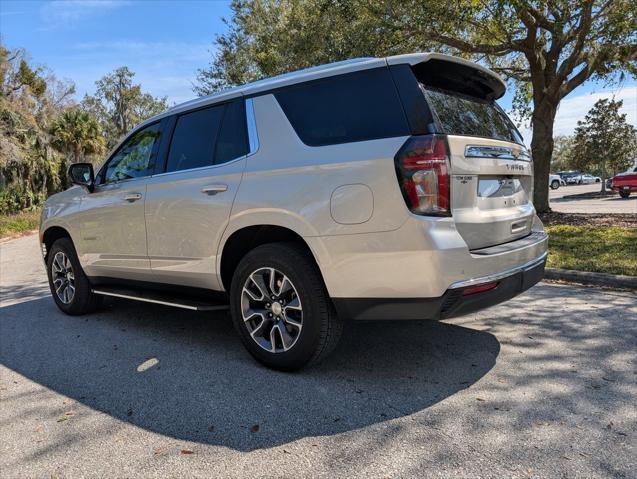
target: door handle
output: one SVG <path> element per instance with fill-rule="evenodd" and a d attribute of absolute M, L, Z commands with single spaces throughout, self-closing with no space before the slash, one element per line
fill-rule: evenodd
<path fill-rule="evenodd" d="M 202 188 L 201 192 L 208 195 L 213 195 L 227 191 L 228 187 L 227 185 L 223 184 L 212 184 L 214 185 L 209 185 Z"/>
<path fill-rule="evenodd" d="M 124 200 L 129 202 L 133 202 L 138 200 L 142 198 L 142 194 L 138 193 L 132 193 L 124 196 Z"/>

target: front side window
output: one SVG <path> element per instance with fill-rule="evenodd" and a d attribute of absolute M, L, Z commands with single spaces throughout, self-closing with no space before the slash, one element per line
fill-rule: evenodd
<path fill-rule="evenodd" d="M 167 162 L 167 172 L 191 169 L 212 165 L 214 160 L 214 152 L 217 136 L 223 115 L 225 105 L 220 105 L 183 114 L 178 117 L 173 134 Z"/>
<path fill-rule="evenodd" d="M 117 152 L 108 163 L 103 175 L 103 182 L 107 183 L 129 179 L 145 177 L 153 174 L 157 147 L 161 132 L 160 123 L 155 123 L 135 133 L 121 146 Z"/>

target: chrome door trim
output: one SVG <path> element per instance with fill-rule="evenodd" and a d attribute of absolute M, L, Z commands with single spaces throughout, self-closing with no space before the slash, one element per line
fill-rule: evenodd
<path fill-rule="evenodd" d="M 241 156 L 223 163 L 203 166 L 194 168 L 178 170 L 174 171 L 159 173 L 151 176 L 148 178 L 154 178 L 183 173 L 198 171 L 202 171 L 210 169 L 214 169 L 226 166 L 231 164 L 245 159 L 248 156 L 246 155 Z"/>
<path fill-rule="evenodd" d="M 248 97 L 245 101 L 245 107 L 247 124 L 249 144 L 249 152 L 247 156 L 254 154 L 258 151 L 259 147 L 259 142 L 253 103 L 253 99 Z"/>
<path fill-rule="evenodd" d="M 518 273 L 529 270 L 539 265 L 544 262 L 549 252 L 544 252 L 542 255 L 526 263 L 516 267 L 500 272 L 481 277 L 455 282 L 448 289 L 455 289 L 487 283 L 500 280 Z"/>

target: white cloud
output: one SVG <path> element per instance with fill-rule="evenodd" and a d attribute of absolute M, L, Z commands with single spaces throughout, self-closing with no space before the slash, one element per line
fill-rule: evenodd
<path fill-rule="evenodd" d="M 614 90 L 593 92 L 576 96 L 562 100 L 555 122 L 555 134 L 572 134 L 577 125 L 577 122 L 584 119 L 585 116 L 592 107 L 596 101 L 606 98 L 613 98 L 616 100 L 623 100 L 623 105 L 621 112 L 627 114 L 627 121 L 632 124 L 637 126 L 637 86 L 632 86 Z"/>
<path fill-rule="evenodd" d="M 72 26 L 78 22 L 94 16 L 104 12 L 104 11 L 116 9 L 130 3 L 128 0 L 54 0 L 43 5 L 40 10 L 40 14 L 43 21 L 49 28 L 62 28 Z"/>
<path fill-rule="evenodd" d="M 554 135 L 570 135 L 574 133 L 578 121 L 583 120 L 585 116 L 592 107 L 596 101 L 606 98 L 624 101 L 620 112 L 626 114 L 627 122 L 637 127 L 637 86 L 631 86 L 586 93 L 570 97 L 567 97 L 561 101 L 556 117 L 554 125 Z M 525 139 L 526 144 L 530 146 L 532 134 L 532 130 L 528 128 L 522 128 L 521 131 Z"/>

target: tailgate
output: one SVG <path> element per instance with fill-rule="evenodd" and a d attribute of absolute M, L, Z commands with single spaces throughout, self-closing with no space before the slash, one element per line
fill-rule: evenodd
<path fill-rule="evenodd" d="M 518 144 L 489 139 L 450 135 L 448 139 L 452 177 L 451 182 L 451 199 L 452 213 L 457 229 L 471 250 L 504 243 L 528 235 L 531 231 L 535 211 L 531 201 L 533 180 L 532 171 L 532 164 L 528 159 L 524 160 L 516 159 L 523 150 Z"/>
<path fill-rule="evenodd" d="M 510 242 L 530 234 L 535 212 L 532 203 L 533 174 L 532 163 L 519 132 L 503 110 L 494 102 L 504 94 L 505 84 L 496 74 L 478 65 L 463 60 L 436 54 L 415 54 L 391 59 L 391 64 L 413 135 L 446 135 L 448 147 L 450 173 L 449 178 L 451 215 L 459 232 L 471 250 L 481 249 Z M 415 193 L 419 197 L 435 197 L 430 181 L 419 181 Z M 408 63 L 410 71 L 399 68 L 401 62 Z M 438 173 L 430 178 L 438 178 Z"/>
<path fill-rule="evenodd" d="M 529 234 L 534 219 L 534 208 L 532 204 L 533 173 L 531 160 L 518 131 L 502 109 L 491 99 L 474 97 L 457 92 L 422 85 L 423 92 L 434 117 L 438 129 L 447 135 L 449 149 L 451 173 L 451 210 L 457 229 L 471 250 L 509 242 Z"/>

